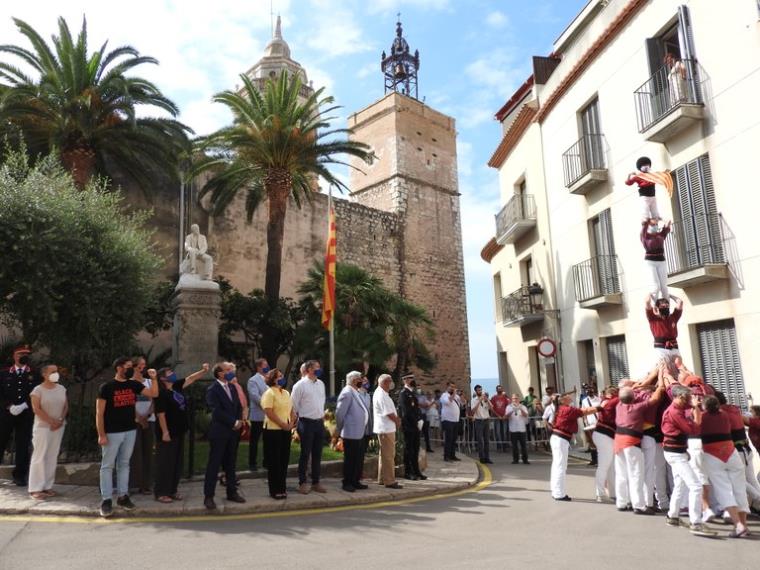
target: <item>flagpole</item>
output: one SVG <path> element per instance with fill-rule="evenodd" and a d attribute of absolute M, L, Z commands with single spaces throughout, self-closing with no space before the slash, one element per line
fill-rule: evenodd
<path fill-rule="evenodd" d="M 329 338 L 329 369 L 331 394 L 336 395 L 335 368 L 335 358 L 334 335 L 334 320 L 336 307 L 334 307 L 330 317 Z M 331 229 L 332 195 L 332 185 L 330 185 L 328 192 L 328 240 L 330 235 Z M 327 266 L 324 270 L 327 271 Z"/>

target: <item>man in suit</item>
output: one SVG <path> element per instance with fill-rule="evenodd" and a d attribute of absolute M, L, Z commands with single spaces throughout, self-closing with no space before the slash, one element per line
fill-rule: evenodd
<path fill-rule="evenodd" d="M 239 503 L 247 502 L 237 491 L 235 469 L 236 459 L 235 454 L 237 435 L 242 426 L 241 416 L 242 407 L 236 388 L 228 383 L 236 377 L 232 363 L 217 363 L 213 369 L 214 380 L 206 394 L 206 401 L 212 415 L 208 434 L 209 452 L 204 485 L 204 504 L 207 509 L 215 509 L 214 495 L 220 465 L 225 469 L 227 500 Z"/>
<path fill-rule="evenodd" d="M 407 374 L 402 377 L 404 386 L 399 395 L 399 406 L 402 421 L 401 425 L 404 438 L 404 452 L 405 478 L 413 480 L 428 479 L 421 472 L 419 467 L 420 429 L 419 423 L 422 419 L 420 413 L 418 401 L 415 393 L 416 383 L 413 374 Z"/>
<path fill-rule="evenodd" d="M 15 461 L 15 467 L 12 473 L 13 482 L 19 486 L 27 486 L 27 481 L 31 456 L 30 452 L 34 416 L 29 393 L 40 383 L 39 375 L 30 368 L 30 346 L 23 345 L 16 348 L 13 352 L 13 365 L 0 372 L 0 463 L 12 435 L 15 437 L 16 452 Z"/>
<path fill-rule="evenodd" d="M 335 412 L 337 428 L 344 443 L 343 490 L 349 492 L 353 492 L 358 489 L 367 489 L 368 486 L 360 482 L 364 456 L 364 438 L 370 415 L 369 410 L 358 391 L 363 382 L 362 373 L 353 370 L 346 375 L 346 385 L 339 395 Z"/>

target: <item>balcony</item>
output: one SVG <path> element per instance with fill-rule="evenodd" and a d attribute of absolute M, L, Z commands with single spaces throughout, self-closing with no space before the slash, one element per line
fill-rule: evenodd
<path fill-rule="evenodd" d="M 682 131 L 704 120 L 704 108 L 698 63 L 694 60 L 685 59 L 679 62 L 671 69 L 665 66 L 659 70 L 634 92 L 639 132 L 649 141 L 663 143 Z"/>
<path fill-rule="evenodd" d="M 512 244 L 527 232 L 536 226 L 536 209 L 534 197 L 532 195 L 520 194 L 515 194 L 495 217 L 496 221 L 496 240 L 499 245 Z"/>
<path fill-rule="evenodd" d="M 605 142 L 602 134 L 589 134 L 583 136 L 562 155 L 564 177 L 565 185 L 572 194 L 585 195 L 595 186 L 607 180 L 608 176 L 605 153 Z"/>
<path fill-rule="evenodd" d="M 539 284 L 535 283 L 529 286 L 523 286 L 519 289 L 506 297 L 502 298 L 502 315 L 504 326 L 522 326 L 534 322 L 542 321 L 544 319 L 543 296 L 543 289 Z"/>
<path fill-rule="evenodd" d="M 595 309 L 622 304 L 622 295 L 617 255 L 598 255 L 573 266 L 573 274 L 576 299 L 582 308 Z"/>
<path fill-rule="evenodd" d="M 675 222 L 665 242 L 665 253 L 668 271 L 668 286 L 687 288 L 718 280 L 724 280 L 729 277 L 728 266 L 725 253 L 725 244 L 722 215 L 714 213 L 696 215 Z"/>

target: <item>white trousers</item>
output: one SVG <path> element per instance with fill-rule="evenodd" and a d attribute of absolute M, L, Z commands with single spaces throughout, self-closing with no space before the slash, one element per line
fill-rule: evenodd
<path fill-rule="evenodd" d="M 592 436 L 593 442 L 597 449 L 598 457 L 597 461 L 598 463 L 595 476 L 595 488 L 597 497 L 610 496 L 614 496 L 615 491 L 614 448 L 614 439 L 608 436 L 595 431 Z"/>
<path fill-rule="evenodd" d="M 631 445 L 615 455 L 616 497 L 616 504 L 618 508 L 624 508 L 630 502 L 634 509 L 646 509 L 646 504 L 644 492 L 644 457 L 641 448 Z"/>
<path fill-rule="evenodd" d="M 688 453 L 676 453 L 665 451 L 664 458 L 670 466 L 673 476 L 673 490 L 670 501 L 668 516 L 676 519 L 679 515 L 681 506 L 686 497 L 688 501 L 689 519 L 691 524 L 701 523 L 702 509 L 702 486 L 701 482 L 689 463 Z"/>
<path fill-rule="evenodd" d="M 552 453 L 552 460 L 550 476 L 550 485 L 552 497 L 556 499 L 562 498 L 566 496 L 566 475 L 570 444 L 567 440 L 556 435 L 550 436 L 550 445 Z"/>
<path fill-rule="evenodd" d="M 640 198 L 642 201 L 642 220 L 657 219 L 661 219 L 657 204 L 656 197 L 652 196 L 652 197 L 641 196 Z"/>
<path fill-rule="evenodd" d="M 648 280 L 647 289 L 655 300 L 663 298 L 669 300 L 669 292 L 667 282 L 667 266 L 665 261 L 654 261 L 645 259 L 645 274 Z"/>
<path fill-rule="evenodd" d="M 51 489 L 54 482 L 58 456 L 64 431 L 64 426 L 52 432 L 48 427 L 34 425 L 32 441 L 33 449 L 30 464 L 28 483 L 30 493 L 38 492 Z"/>
<path fill-rule="evenodd" d="M 745 477 L 747 485 L 748 503 L 752 505 L 760 503 L 760 484 L 754 472 L 753 461 L 753 453 L 752 449 L 745 445 L 744 452 L 740 452 L 740 456 L 745 464 Z"/>
<path fill-rule="evenodd" d="M 662 446 L 651 436 L 643 435 L 641 446 L 644 457 L 644 488 L 646 505 L 650 508 L 654 506 L 653 498 L 656 496 L 658 507 L 663 510 L 667 508 L 669 501 L 667 494 L 667 464 L 664 457 Z"/>
<path fill-rule="evenodd" d="M 707 474 L 703 466 L 703 452 L 701 439 L 695 438 L 688 438 L 688 452 L 692 468 L 703 486 L 710 484 Z"/>
<path fill-rule="evenodd" d="M 707 474 L 717 502 L 722 508 L 737 507 L 740 511 L 749 512 L 749 507 L 747 497 L 747 489 L 745 477 L 745 466 L 738 452 L 734 450 L 728 461 L 724 462 L 708 453 L 703 453 L 702 464 Z"/>

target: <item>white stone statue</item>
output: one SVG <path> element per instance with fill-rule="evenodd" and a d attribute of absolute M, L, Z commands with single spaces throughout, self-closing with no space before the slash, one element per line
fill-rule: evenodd
<path fill-rule="evenodd" d="M 185 250 L 187 254 L 180 269 L 181 275 L 190 274 L 196 275 L 203 280 L 211 280 L 213 269 L 213 259 L 207 252 L 208 247 L 206 237 L 200 233 L 198 224 L 191 224 L 191 233 L 186 236 L 185 243 Z M 202 261 L 203 269 L 202 273 L 198 269 L 198 261 Z"/>

